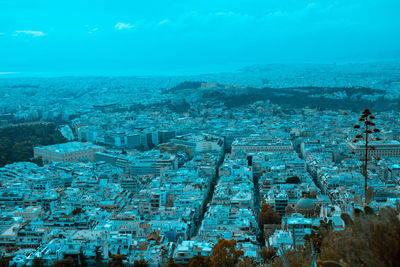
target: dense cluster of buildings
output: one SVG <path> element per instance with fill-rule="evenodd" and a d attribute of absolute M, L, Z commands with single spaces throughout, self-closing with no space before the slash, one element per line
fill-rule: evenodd
<path fill-rule="evenodd" d="M 31 265 L 37 257 L 49 265 L 60 259 L 70 256 L 78 264 L 109 260 L 111 255 L 122 254 L 126 256 L 125 263 L 131 264 L 143 258 L 150 266 L 163 266 L 172 260 L 185 265 L 195 256 L 211 256 L 214 245 L 221 239 L 236 240 L 236 249 L 242 250 L 245 256 L 260 262 L 260 249 L 265 246 L 290 249 L 305 242 L 304 237 L 323 221 L 331 222 L 334 230 L 341 231 L 345 225 L 339 215 L 351 212 L 359 206 L 364 197 L 363 144 L 350 142 L 357 133 L 353 127 L 359 115 L 349 110 L 325 111 L 311 108 L 295 109 L 272 105 L 267 101 L 259 101 L 254 104 L 227 109 L 221 102 L 207 105 L 193 103 L 187 112 L 176 112 L 158 107 L 140 110 L 120 109 L 115 105 L 83 105 L 76 116 L 64 116 L 68 125 L 62 128 L 70 143 L 34 147 L 34 157 L 41 157 L 45 165 L 41 167 L 29 162 L 13 163 L 0 168 L 0 256 L 18 266 Z M 368 185 L 374 192 L 370 207 L 377 211 L 383 206 L 397 206 L 400 201 L 400 133 L 398 112 L 374 113 L 381 132 L 376 135 L 384 140 L 370 143 L 368 170 Z M 278 222 L 260 224 L 260 209 L 267 204 L 280 217 Z M 147 103 L 153 97 L 142 89 L 140 94 Z M 124 87 L 112 87 L 129 97 L 131 93 Z M 92 92 L 88 87 L 83 98 L 87 100 Z M 40 113 L 50 117 L 51 111 Z M 2 116 L 2 123 L 9 118 Z"/>

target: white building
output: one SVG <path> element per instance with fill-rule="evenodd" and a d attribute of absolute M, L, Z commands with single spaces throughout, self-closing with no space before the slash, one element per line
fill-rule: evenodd
<path fill-rule="evenodd" d="M 224 150 L 224 138 L 216 136 L 207 134 L 202 134 L 200 135 L 187 135 L 176 137 L 175 139 L 171 139 L 171 142 L 177 145 L 181 145 L 187 147 L 190 152 L 192 156 L 203 153 L 212 152 L 222 155 Z"/>
<path fill-rule="evenodd" d="M 395 140 L 391 140 L 393 141 L 372 141 L 368 143 L 369 148 L 368 151 L 368 158 L 375 157 L 400 157 L 400 142 Z M 347 142 L 347 144 L 350 150 L 355 153 L 361 156 L 359 157 L 364 159 L 365 155 L 365 141 L 361 141 L 356 143 L 351 142 Z"/>
<path fill-rule="evenodd" d="M 34 147 L 34 158 L 41 157 L 44 162 L 51 162 L 56 161 L 67 162 L 94 161 L 94 154 L 97 152 L 104 151 L 104 147 L 91 144 L 92 143 L 73 142 L 58 144 L 46 146 Z"/>
<path fill-rule="evenodd" d="M 291 141 L 287 140 L 249 140 L 245 139 L 235 140 L 232 144 L 232 154 L 235 155 L 239 152 L 243 151 L 247 153 L 253 153 L 253 154 L 264 151 L 265 152 L 276 152 L 287 153 L 293 150 L 293 145 Z"/>

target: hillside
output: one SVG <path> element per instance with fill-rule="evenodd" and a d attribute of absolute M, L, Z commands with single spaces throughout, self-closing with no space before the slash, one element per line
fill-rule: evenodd
<path fill-rule="evenodd" d="M 290 108 L 302 108 L 307 107 L 323 109 L 349 109 L 358 111 L 367 106 L 377 111 L 396 110 L 400 110 L 400 100 L 387 97 L 387 92 L 384 90 L 361 87 L 300 87 L 274 88 L 266 87 L 261 89 L 248 87 L 228 87 L 219 86 L 215 88 L 209 88 L 200 92 L 191 84 L 185 82 L 173 88 L 169 91 L 171 98 L 180 98 L 184 95 L 185 99 L 196 99 L 192 102 L 223 102 L 227 108 L 231 108 L 251 104 L 258 101 L 264 101 L 268 100 L 272 104 L 276 104 Z M 185 88 L 185 92 L 183 93 L 175 88 Z"/>

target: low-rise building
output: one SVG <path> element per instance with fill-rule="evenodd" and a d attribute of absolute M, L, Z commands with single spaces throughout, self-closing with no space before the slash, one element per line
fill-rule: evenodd
<path fill-rule="evenodd" d="M 41 157 L 44 162 L 49 162 L 58 161 L 65 162 L 94 161 L 94 154 L 97 152 L 104 151 L 104 147 L 96 145 L 90 143 L 75 142 L 71 142 L 67 143 L 59 144 L 38 147 L 34 147 L 34 158 Z"/>

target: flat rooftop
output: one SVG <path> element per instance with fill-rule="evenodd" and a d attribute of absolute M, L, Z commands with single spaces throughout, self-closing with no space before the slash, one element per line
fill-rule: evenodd
<path fill-rule="evenodd" d="M 400 142 L 396 140 L 383 140 L 379 141 L 370 141 L 369 140 L 368 145 L 373 146 L 379 147 L 386 146 L 400 146 Z M 365 146 L 365 142 L 364 141 L 360 141 L 356 143 L 350 142 L 348 142 L 348 146 L 349 145 L 353 147 L 361 147 Z"/>
<path fill-rule="evenodd" d="M 58 153 L 70 153 L 85 150 L 93 149 L 97 148 L 100 149 L 104 147 L 100 146 L 99 146 L 89 143 L 78 142 L 74 141 L 75 142 L 70 142 L 61 144 L 49 145 L 50 146 L 35 147 L 35 149 L 38 149 L 47 150 L 51 152 Z"/>
<path fill-rule="evenodd" d="M 241 139 L 237 139 L 232 142 L 232 146 L 238 146 L 242 145 L 251 146 L 272 146 L 270 147 L 277 146 L 288 146 L 292 145 L 292 144 L 290 140 L 268 140 L 270 141 L 262 140 L 253 140 Z"/>
<path fill-rule="evenodd" d="M 183 135 L 177 136 L 171 140 L 181 140 L 190 142 L 205 141 L 216 141 L 222 138 L 220 137 L 215 135 L 209 134 L 185 134 L 187 135 Z"/>

